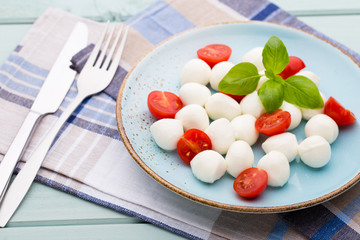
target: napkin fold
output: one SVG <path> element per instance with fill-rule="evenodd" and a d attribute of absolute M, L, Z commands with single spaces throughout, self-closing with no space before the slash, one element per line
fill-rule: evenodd
<path fill-rule="evenodd" d="M 194 27 L 219 22 L 238 20 L 254 20 L 275 22 L 295 27 L 327 39 L 359 61 L 360 56 L 356 53 L 316 31 L 270 2 L 263 0 L 195 0 L 191 1 L 169 0 L 159 0 L 126 22 L 131 27 L 121 63 L 111 84 L 105 91 L 89 98 L 79 107 L 65 125 L 49 152 L 37 176 L 37 181 L 87 200 L 142 219 L 191 239 L 304 239 L 308 238 L 321 239 L 360 239 L 359 214 L 360 206 L 359 197 L 360 189 L 358 184 L 340 196 L 325 203 L 307 209 L 281 214 L 250 214 L 231 212 L 199 204 L 182 197 L 165 188 L 150 177 L 135 163 L 124 146 L 117 130 L 115 114 L 116 98 L 123 79 L 134 64 L 157 44 L 173 35 Z M 48 9 L 36 22 L 19 45 L 0 68 L 0 125 L 0 160 L 6 152 L 22 123 L 52 65 L 76 22 L 83 21 L 88 25 L 91 43 L 95 42 L 102 29 L 102 24 L 81 18 L 58 9 Z M 34 133 L 22 158 L 22 162 L 27 160 L 45 133 L 76 95 L 77 89 L 74 83 L 59 110 L 55 114 L 44 117 Z M 72 59 L 74 69 L 80 71 L 92 46 L 90 45 Z M 21 162 L 17 171 L 23 166 Z"/>

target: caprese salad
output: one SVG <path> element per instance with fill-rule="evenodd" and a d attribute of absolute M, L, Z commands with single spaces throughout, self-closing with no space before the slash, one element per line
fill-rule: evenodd
<path fill-rule="evenodd" d="M 179 79 L 181 84 L 178 94 L 160 90 L 152 91 L 148 96 L 147 102 L 150 113 L 157 119 L 150 127 L 152 136 L 158 146 L 167 151 L 176 151 L 181 159 L 190 166 L 195 177 L 203 182 L 212 183 L 221 178 L 226 172 L 234 177 L 233 189 L 241 196 L 247 198 L 254 198 L 263 192 L 267 186 L 280 187 L 286 184 L 290 175 L 290 164 L 298 155 L 304 164 L 314 168 L 320 168 L 326 165 L 331 157 L 331 145 L 336 139 L 339 133 L 339 126 L 352 124 L 356 119 L 353 113 L 345 108 L 332 97 L 327 98 L 317 89 L 320 79 L 315 73 L 303 70 L 306 66 L 300 58 L 288 55 L 287 49 L 280 39 L 273 35 L 264 46 L 252 49 L 245 54 L 238 65 L 228 61 L 232 52 L 231 48 L 223 44 L 212 44 L 198 50 L 196 58 L 190 60 L 184 65 Z M 260 134 L 268 136 L 261 146 L 265 153 L 254 167 L 254 154 L 251 146 L 257 142 Z M 304 131 L 306 138 L 299 144 L 295 134 L 288 131 L 297 128 L 303 118 L 307 120 Z"/>

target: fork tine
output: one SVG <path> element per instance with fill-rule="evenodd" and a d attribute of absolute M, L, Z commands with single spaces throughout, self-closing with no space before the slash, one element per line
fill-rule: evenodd
<path fill-rule="evenodd" d="M 95 46 L 94 47 L 90 55 L 88 60 L 87 61 L 85 66 L 89 66 L 87 65 L 93 66 L 96 62 L 97 57 L 99 53 L 102 43 L 104 39 L 109 25 L 109 21 L 107 21 L 104 31 L 103 31 L 101 36 L 99 40 Z"/>
<path fill-rule="evenodd" d="M 122 38 L 120 45 L 118 48 L 116 53 L 110 65 L 108 70 L 115 73 L 116 70 L 119 64 L 121 57 L 125 44 L 129 28 L 129 26 L 126 26 L 125 31 Z"/>
<path fill-rule="evenodd" d="M 107 59 L 110 57 L 106 57 L 106 53 L 111 40 L 114 32 L 114 27 L 112 27 L 110 31 L 110 34 L 109 34 L 107 39 L 102 49 L 100 56 L 98 58 L 94 67 L 100 68 L 101 67 L 103 62 L 104 62 L 104 58 L 108 58 Z"/>
<path fill-rule="evenodd" d="M 107 69 L 108 69 L 110 62 L 112 58 L 112 56 L 118 43 L 121 33 L 123 29 L 123 25 L 122 24 L 119 31 L 118 29 L 118 32 L 116 36 L 115 40 L 110 51 L 109 52 L 107 57 L 103 65 Z"/>

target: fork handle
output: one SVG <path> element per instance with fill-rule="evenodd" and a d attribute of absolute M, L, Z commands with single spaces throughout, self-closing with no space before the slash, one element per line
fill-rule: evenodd
<path fill-rule="evenodd" d="M 67 108 L 61 115 L 54 125 L 49 131 L 38 147 L 36 149 L 21 170 L 12 183 L 4 197 L 0 207 L 0 227 L 4 227 L 10 219 L 25 196 L 29 189 L 37 173 L 40 168 L 43 161 L 55 138 L 65 122 L 70 117 L 72 113 L 81 103 L 85 98 L 82 94 L 78 94 L 74 100 L 70 104 Z"/>

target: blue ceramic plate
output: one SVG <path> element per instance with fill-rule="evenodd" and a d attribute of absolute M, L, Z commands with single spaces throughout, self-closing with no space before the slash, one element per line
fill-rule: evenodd
<path fill-rule="evenodd" d="M 144 57 L 128 74 L 119 93 L 117 104 L 117 115 L 119 131 L 128 150 L 138 164 L 157 181 L 168 188 L 185 197 L 207 205 L 230 210 L 245 212 L 283 212 L 307 207 L 323 202 L 344 192 L 356 183 L 360 177 L 360 149 L 358 145 L 360 141 L 360 128 L 358 122 L 346 127 L 340 128 L 339 138 L 332 144 L 332 157 L 328 165 L 320 169 L 314 169 L 306 166 L 298 159 L 290 163 L 291 173 L 288 183 L 282 188 L 268 187 L 260 197 L 252 200 L 246 200 L 238 196 L 232 188 L 234 178 L 227 174 L 213 184 L 205 184 L 194 177 L 190 168 L 178 157 L 176 152 L 166 152 L 160 149 L 152 139 L 149 128 L 155 120 L 148 111 L 147 104 L 147 95 L 154 90 L 163 90 L 177 93 L 180 87 L 179 78 L 181 70 L 185 63 L 196 56 L 196 51 L 200 48 L 209 44 L 218 43 L 226 44 L 232 48 L 232 55 L 229 61 L 239 63 L 242 56 L 249 50 L 255 47 L 264 46 L 269 37 L 276 35 L 284 42 L 290 55 L 294 55 L 303 59 L 307 66 L 306 70 L 312 71 L 320 77 L 319 89 L 328 97 L 333 96 L 341 103 L 352 111 L 356 116 L 360 116 L 360 104 L 358 104 L 360 84 L 360 64 L 330 43 L 302 31 L 280 25 L 261 22 L 234 22 L 214 25 L 192 29 L 165 41 Z M 265 154 L 261 148 L 262 136 L 253 147 L 255 158 L 255 163 Z M 292 132 L 296 134 L 299 144 L 304 138 L 304 121 L 300 126 Z"/>

